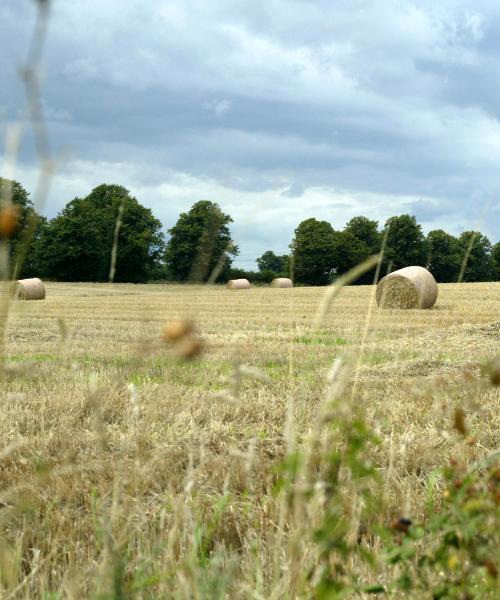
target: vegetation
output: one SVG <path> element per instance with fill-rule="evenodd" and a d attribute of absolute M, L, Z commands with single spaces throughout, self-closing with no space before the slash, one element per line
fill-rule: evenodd
<path fill-rule="evenodd" d="M 44 226 L 36 245 L 33 261 L 38 264 L 40 274 L 46 278 L 64 281 L 108 281 L 110 274 L 111 258 L 117 221 L 119 229 L 116 244 L 117 251 L 115 281 L 142 282 L 148 281 L 159 267 L 164 249 L 164 237 L 161 231 L 161 224 L 152 214 L 151 210 L 144 207 L 123 187 L 114 185 L 99 185 L 85 198 L 76 198 L 70 202 L 57 217 Z"/>
<path fill-rule="evenodd" d="M 498 351 L 498 283 L 443 285 L 436 311 L 370 311 L 370 287 L 346 287 L 317 329 L 311 325 L 324 291 L 319 288 L 295 288 L 284 302 L 282 290 L 260 289 L 234 295 L 219 287 L 49 283 L 46 302 L 13 303 L 9 318 L 0 393 L 3 399 L 0 423 L 0 597 L 49 598 L 365 598 L 495 598 L 498 588 L 499 494 L 498 422 L 500 391 L 486 366 Z M 194 324 L 169 330 L 168 342 L 162 341 L 164 323 L 176 319 Z M 193 334 L 204 348 L 192 359 Z"/>
<path fill-rule="evenodd" d="M 161 223 L 124 188 L 117 185 L 100 185 L 84 198 L 74 198 L 52 221 L 37 215 L 26 191 L 17 181 L 0 180 L 1 195 L 13 204 L 14 210 L 6 213 L 6 218 L 15 221 L 14 231 L 9 236 L 10 262 L 16 275 L 29 276 L 40 275 L 49 279 L 64 281 L 109 281 L 113 245 L 116 252 L 114 281 L 140 282 L 156 280 L 203 282 L 216 271 L 217 282 L 242 277 L 254 283 L 268 283 L 278 276 L 290 277 L 305 285 L 325 285 L 371 256 L 380 252 L 383 242 L 385 260 L 382 271 L 413 265 L 427 266 L 440 283 L 462 281 L 475 282 L 500 280 L 500 242 L 493 246 L 488 238 L 479 232 L 466 231 L 457 238 L 440 229 L 431 231 L 426 237 L 413 215 L 401 215 L 389 218 L 381 231 L 377 221 L 361 216 L 352 218 L 342 230 L 336 230 L 327 222 L 312 218 L 301 222 L 295 231 L 290 255 L 278 255 L 270 249 L 256 259 L 258 271 L 233 268 L 232 264 L 239 251 L 233 241 L 229 227 L 233 220 L 212 201 L 197 201 L 189 211 L 180 215 L 176 224 L 168 230 L 170 237 L 165 245 Z M 358 279 L 357 284 L 371 284 L 376 273 L 373 269 Z M 114 240 L 118 220 L 118 238 Z M 29 244 L 19 243 L 29 237 Z"/>
<path fill-rule="evenodd" d="M 222 212 L 218 204 L 208 201 L 201 201 L 194 204 L 188 212 L 181 214 L 175 226 L 169 229 L 170 238 L 168 242 L 165 256 L 168 271 L 172 279 L 179 281 L 206 281 L 224 255 L 226 256 L 219 275 L 220 279 L 227 280 L 232 261 L 232 257 L 238 255 L 238 249 L 232 242 L 229 225 L 233 221 L 230 216 Z"/>
<path fill-rule="evenodd" d="M 332 227 L 328 222 L 311 218 L 301 222 L 295 231 L 295 236 L 291 245 L 294 259 L 294 276 L 296 281 L 310 285 L 323 285 L 330 282 L 335 271 L 335 250 L 334 245 L 335 233 Z"/>

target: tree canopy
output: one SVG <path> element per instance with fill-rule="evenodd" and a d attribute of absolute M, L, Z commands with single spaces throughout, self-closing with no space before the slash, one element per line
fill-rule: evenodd
<path fill-rule="evenodd" d="M 9 237 L 10 246 L 9 251 L 12 275 L 25 277 L 32 275 L 32 267 L 33 247 L 36 239 L 39 235 L 42 227 L 47 220 L 37 214 L 27 191 L 19 182 L 0 177 L 0 198 L 3 206 L 12 203 L 16 209 L 15 216 L 16 222 L 12 233 Z"/>
<path fill-rule="evenodd" d="M 36 254 L 42 272 L 49 278 L 66 281 L 105 281 L 109 279 L 112 249 L 114 244 L 114 235 L 121 206 L 123 211 L 117 241 L 115 281 L 143 282 L 148 280 L 160 263 L 164 249 L 164 238 L 159 220 L 154 217 L 150 209 L 143 207 L 123 186 L 103 184 L 93 189 L 89 195 L 83 198 L 75 198 L 44 228 L 40 237 Z"/>
<path fill-rule="evenodd" d="M 222 266 L 218 279 L 227 279 L 232 262 L 232 258 L 238 254 L 238 248 L 232 244 L 232 240 L 229 225 L 234 220 L 227 214 L 223 213 L 219 206 L 214 202 L 203 200 L 194 204 L 189 211 L 180 215 L 176 224 L 169 230 L 170 238 L 167 244 L 165 258 L 170 277 L 177 281 L 206 281 L 221 259 L 222 255 L 226 252 L 227 258 Z"/>
<path fill-rule="evenodd" d="M 426 266 L 428 258 L 428 247 L 427 242 L 421 227 L 417 222 L 414 216 L 404 214 L 399 216 L 395 216 L 388 219 L 385 224 L 385 230 L 387 234 L 387 238 L 385 252 L 386 261 L 391 263 L 392 271 L 409 265 Z"/>
<path fill-rule="evenodd" d="M 311 218 L 301 222 L 295 231 L 295 236 L 291 246 L 293 252 L 295 281 L 311 285 L 320 285 L 329 283 L 334 273 L 335 265 L 334 230 L 328 222 Z"/>
<path fill-rule="evenodd" d="M 430 231 L 427 236 L 429 253 L 429 262 L 428 267 L 438 282 L 446 283 L 447 282 L 456 282 L 460 273 L 461 261 L 461 247 L 457 238 L 447 233 L 441 229 Z"/>
<path fill-rule="evenodd" d="M 289 259 L 288 255 L 277 255 L 271 250 L 263 252 L 262 256 L 256 259 L 257 264 L 260 272 L 271 272 L 277 275 L 288 275 L 288 265 Z"/>
<path fill-rule="evenodd" d="M 468 282 L 476 282 L 493 280 L 495 273 L 495 265 L 493 255 L 491 242 L 486 236 L 476 231 L 466 231 L 461 234 L 459 238 L 461 264 L 465 262 L 465 268 L 463 272 L 463 281 Z"/>

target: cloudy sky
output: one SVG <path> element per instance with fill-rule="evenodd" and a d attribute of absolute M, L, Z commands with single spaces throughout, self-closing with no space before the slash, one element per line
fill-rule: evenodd
<path fill-rule="evenodd" d="M 330 221 L 336 229 L 360 213 L 381 220 L 404 211 L 416 215 L 426 231 L 439 226 L 453 233 L 480 227 L 495 243 L 500 237 L 500 2 L 489 0 L 205 0 L 54 0 L 44 63 L 43 91 L 52 148 L 65 156 L 54 181 L 45 213 L 53 217 L 72 197 L 84 195 L 102 182 L 123 184 L 168 227 L 174 224 L 179 213 L 201 198 L 214 200 L 234 217 L 233 233 L 241 251 L 240 266 L 254 267 L 253 259 L 269 248 L 284 253 L 300 220 L 313 216 Z M 34 3 L 30 0 L 2 0 L 0 6 L 0 139 L 4 138 L 6 127 L 24 113 L 24 95 L 17 71 L 24 59 L 34 19 Z M 25 138 L 16 176 L 29 190 L 34 188 L 37 165 L 29 135 Z"/>

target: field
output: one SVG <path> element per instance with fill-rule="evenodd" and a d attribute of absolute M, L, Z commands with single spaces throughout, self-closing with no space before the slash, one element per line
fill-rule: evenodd
<path fill-rule="evenodd" d="M 319 329 L 312 324 L 325 288 L 266 289 L 232 292 L 218 287 L 106 284 L 48 284 L 46 301 L 13 303 L 8 321 L 1 393 L 0 438 L 0 598 L 305 598 L 313 596 L 320 544 L 311 533 L 323 523 L 329 489 L 320 486 L 331 433 L 325 423 L 360 418 L 381 441 L 364 449 L 375 467 L 377 496 L 383 502 L 375 517 L 386 524 L 404 516 L 417 524 L 428 518 L 429 502 L 443 495 L 434 470 L 453 461 L 472 466 L 499 447 L 500 388 L 492 386 L 482 368 L 500 349 L 500 288 L 498 284 L 441 285 L 437 308 L 426 311 L 380 311 L 371 303 L 372 287 L 346 287 L 334 301 Z M 348 528 L 345 539 L 357 539 L 369 526 L 362 514 L 364 493 L 350 476 L 335 494 Z M 163 325 L 171 318 L 190 318 L 203 345 L 202 354 L 190 360 L 178 357 L 175 346 L 162 340 Z M 371 583 L 391 574 L 389 566 L 371 572 L 353 553 L 342 558 L 348 570 L 356 570 Z M 309 470 L 298 477 L 289 460 L 302 452 Z M 314 472 L 312 492 L 300 495 L 299 484 L 309 482 Z"/>

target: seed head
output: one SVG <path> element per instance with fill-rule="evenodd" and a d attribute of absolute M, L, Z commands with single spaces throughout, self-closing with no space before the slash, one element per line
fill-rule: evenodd
<path fill-rule="evenodd" d="M 171 320 L 166 324 L 163 333 L 163 339 L 168 342 L 176 342 L 189 335 L 193 330 L 193 325 L 191 321 L 185 320 L 179 320 Z"/>
<path fill-rule="evenodd" d="M 500 386 L 500 354 L 491 362 L 489 371 L 491 383 L 495 386 Z"/>
<path fill-rule="evenodd" d="M 4 238 L 10 238 L 15 232 L 18 226 L 19 210 L 17 206 L 13 204 L 6 204 L 0 208 L 0 236 Z"/>

